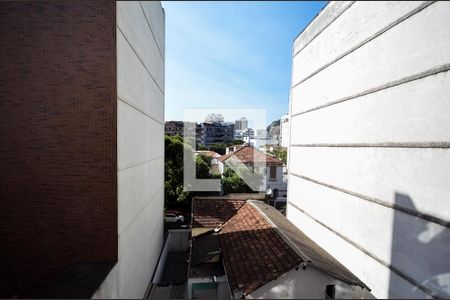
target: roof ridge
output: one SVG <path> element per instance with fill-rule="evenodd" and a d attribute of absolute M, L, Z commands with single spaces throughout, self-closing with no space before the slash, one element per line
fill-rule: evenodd
<path fill-rule="evenodd" d="M 299 255 L 304 262 L 305 264 L 312 263 L 312 260 L 305 254 L 292 242 L 290 238 L 283 233 L 278 227 L 258 206 L 253 203 L 253 201 L 258 201 L 256 200 L 248 200 L 249 203 L 265 218 L 268 223 L 272 225 L 272 226 L 279 235 L 291 248 L 295 253 Z"/>
<path fill-rule="evenodd" d="M 241 146 L 240 148 L 235 151 L 234 151 L 230 154 L 234 154 L 240 151 L 245 148 L 249 147 L 252 148 L 249 146 Z"/>
<path fill-rule="evenodd" d="M 227 153 L 221 156 L 221 157 L 226 156 L 228 156 L 222 160 L 224 161 L 226 160 L 236 153 L 243 149 L 247 147 L 251 147 L 249 146 L 243 146 L 241 147 L 235 151 Z"/>
<path fill-rule="evenodd" d="M 230 221 L 238 212 L 247 202 L 247 200 L 234 199 L 230 199 L 228 200 L 237 201 L 242 201 L 242 204 L 236 209 L 234 214 L 233 214 L 224 222 L 219 226 L 213 229 L 215 232 L 217 229 L 217 232 L 221 231 L 223 227 L 224 227 L 226 223 Z"/>

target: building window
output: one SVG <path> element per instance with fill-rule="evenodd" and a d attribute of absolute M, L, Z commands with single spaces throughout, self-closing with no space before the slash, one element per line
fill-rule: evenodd
<path fill-rule="evenodd" d="M 327 299 L 335 299 L 335 285 L 328 285 L 326 286 L 325 297 Z"/>
<path fill-rule="evenodd" d="M 270 180 L 276 180 L 276 167 L 272 166 L 270 168 Z"/>

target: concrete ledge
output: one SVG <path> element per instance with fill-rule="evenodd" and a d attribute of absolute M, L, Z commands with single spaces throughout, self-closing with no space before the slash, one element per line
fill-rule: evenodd
<path fill-rule="evenodd" d="M 353 1 L 334 1 L 328 3 L 318 14 L 311 22 L 297 37 L 294 41 L 293 56 L 294 56 L 304 48 L 317 36 L 336 19 L 347 9 L 355 2 Z"/>

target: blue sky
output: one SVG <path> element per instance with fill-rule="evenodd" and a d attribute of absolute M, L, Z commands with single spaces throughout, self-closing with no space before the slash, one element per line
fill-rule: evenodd
<path fill-rule="evenodd" d="M 326 1 L 314 2 L 166 2 L 162 1 L 166 14 L 166 45 L 165 120 L 183 120 L 184 109 L 209 109 L 220 114 L 220 108 L 251 108 L 266 109 L 268 123 L 279 118 L 288 112 L 288 102 L 291 71 L 291 52 L 293 40 L 325 5 Z M 225 114 L 225 121 L 235 121 L 227 119 Z M 191 120 L 199 122 L 204 120 Z"/>

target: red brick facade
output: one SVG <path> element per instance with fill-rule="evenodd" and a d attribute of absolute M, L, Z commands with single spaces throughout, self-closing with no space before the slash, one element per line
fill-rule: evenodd
<path fill-rule="evenodd" d="M 117 145 L 116 56 L 116 5 L 114 1 L 88 1 L 80 2 L 55 1 L 51 2 L 0 2 L 0 141 L 0 297 L 33 297 L 38 295 L 52 282 L 72 265 L 87 262 L 108 262 L 113 264 L 117 259 Z"/>

